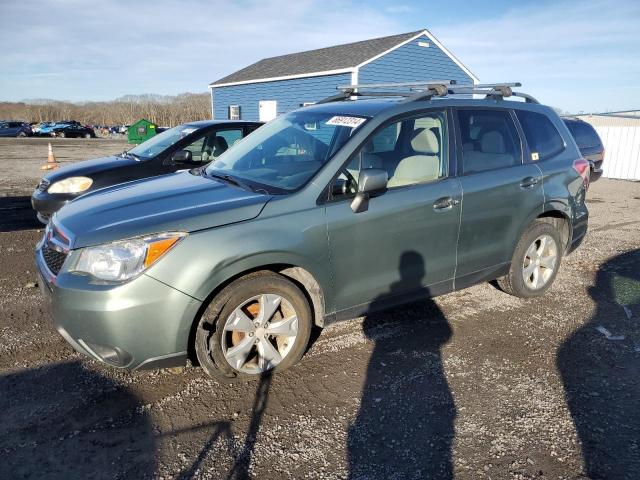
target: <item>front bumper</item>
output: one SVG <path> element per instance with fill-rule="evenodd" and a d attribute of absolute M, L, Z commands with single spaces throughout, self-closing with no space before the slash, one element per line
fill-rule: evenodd
<path fill-rule="evenodd" d="M 64 272 L 64 267 L 58 276 L 53 275 L 46 265 L 39 245 L 36 251 L 36 262 L 39 275 L 38 282 L 42 293 L 48 301 L 55 328 L 75 350 L 112 366 L 132 370 L 136 369 L 159 368 L 184 365 L 186 361 L 189 336 L 192 324 L 201 306 L 201 302 L 144 274 L 124 284 L 116 285 L 102 285 L 93 283 L 88 276 Z"/>
<path fill-rule="evenodd" d="M 45 191 L 35 190 L 31 197 L 32 208 L 37 212 L 37 216 L 40 221 L 45 224 L 49 222 L 50 216 L 76 197 L 72 196 L 63 196 L 57 195 L 55 196 L 50 194 Z"/>

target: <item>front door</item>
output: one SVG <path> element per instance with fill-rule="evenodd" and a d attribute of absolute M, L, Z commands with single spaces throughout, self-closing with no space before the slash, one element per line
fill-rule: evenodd
<path fill-rule="evenodd" d="M 523 225 L 530 214 L 544 204 L 541 172 L 535 165 L 523 163 L 522 142 L 514 121 L 513 114 L 509 109 L 459 109 L 457 113 L 459 132 L 461 182 L 463 194 L 461 226 L 458 247 L 458 263 L 456 275 L 456 288 L 480 280 L 507 265 L 511 258 Z"/>
<path fill-rule="evenodd" d="M 273 119 L 277 116 L 277 101 L 273 100 L 259 101 L 259 120 L 262 122 L 267 122 Z"/>
<path fill-rule="evenodd" d="M 344 167 L 326 209 L 336 311 L 349 310 L 353 315 L 371 310 L 370 303 L 382 307 L 410 298 L 440 293 L 451 288 L 453 281 L 460 212 L 460 189 L 458 180 L 449 175 L 449 126 L 446 110 L 431 110 L 392 123 L 379 130 L 366 142 Z M 367 168 L 386 169 L 389 177 L 388 191 L 371 199 L 367 211 L 355 214 L 350 205 L 353 198 L 360 172 Z"/>

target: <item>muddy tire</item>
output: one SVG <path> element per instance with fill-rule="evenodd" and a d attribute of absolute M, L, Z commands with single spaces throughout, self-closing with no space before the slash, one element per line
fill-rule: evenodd
<path fill-rule="evenodd" d="M 281 371 L 297 363 L 303 355 L 308 344 L 312 326 L 312 316 L 309 304 L 300 288 L 283 276 L 272 272 L 257 272 L 236 280 L 223 289 L 210 303 L 198 323 L 195 336 L 195 351 L 200 364 L 207 374 L 215 378 L 247 380 L 257 378 L 266 371 Z"/>
<path fill-rule="evenodd" d="M 558 231 L 552 224 L 537 220 L 530 225 L 521 237 L 513 253 L 509 273 L 505 276 L 497 279 L 498 286 L 507 293 L 522 298 L 528 298 L 541 296 L 551 287 L 560 267 L 562 252 L 560 236 Z"/>

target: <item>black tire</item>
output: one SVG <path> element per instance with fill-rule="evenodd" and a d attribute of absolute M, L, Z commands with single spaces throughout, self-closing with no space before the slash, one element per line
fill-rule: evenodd
<path fill-rule="evenodd" d="M 64 138 L 66 137 L 66 133 L 65 132 L 62 132 L 58 133 L 58 135 L 60 138 Z"/>
<path fill-rule="evenodd" d="M 92 135 L 90 133 L 86 133 L 84 136 L 84 138 L 88 139 L 92 138 Z"/>
<path fill-rule="evenodd" d="M 503 277 L 497 279 L 498 286 L 505 292 L 521 298 L 529 298 L 542 296 L 550 288 L 554 281 L 560 267 L 562 257 L 563 249 L 559 233 L 555 227 L 551 224 L 540 220 L 536 220 L 528 227 L 519 240 L 512 257 L 509 273 Z M 545 284 L 540 288 L 534 289 L 529 287 L 525 282 L 523 271 L 526 252 L 536 239 L 545 235 L 551 237 L 555 243 L 556 257 L 555 266 Z"/>
<path fill-rule="evenodd" d="M 22 137 L 26 137 L 27 136 L 25 132 L 17 132 L 19 133 L 15 136 L 22 138 Z"/>
<path fill-rule="evenodd" d="M 284 370 L 297 363 L 305 352 L 309 341 L 312 325 L 312 313 L 307 299 L 299 287 L 283 276 L 272 272 L 264 271 L 250 274 L 234 281 L 222 290 L 211 302 L 200 319 L 196 328 L 194 349 L 200 364 L 207 374 L 215 378 L 248 380 L 260 377 L 259 371 L 253 374 L 240 371 L 230 365 L 223 353 L 223 335 L 229 335 L 224 330 L 225 323 L 234 310 L 250 298 L 263 294 L 276 294 L 288 301 L 293 308 L 298 319 L 297 332 L 293 345 L 278 365 L 269 370 L 275 372 Z"/>

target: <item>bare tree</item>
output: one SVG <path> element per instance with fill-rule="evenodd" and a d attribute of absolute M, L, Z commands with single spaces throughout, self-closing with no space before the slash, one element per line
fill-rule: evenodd
<path fill-rule="evenodd" d="M 101 125 L 111 125 L 130 124 L 142 118 L 146 119 L 164 127 L 169 127 L 190 121 L 206 119 L 211 117 L 210 98 L 209 93 L 185 93 L 175 96 L 166 96 L 150 94 L 134 95 L 129 95 L 107 102 L 90 102 L 76 103 L 43 99 L 32 100 L 24 102 L 0 102 L 0 119 L 33 122 L 71 120 L 76 120 L 84 124 Z"/>

